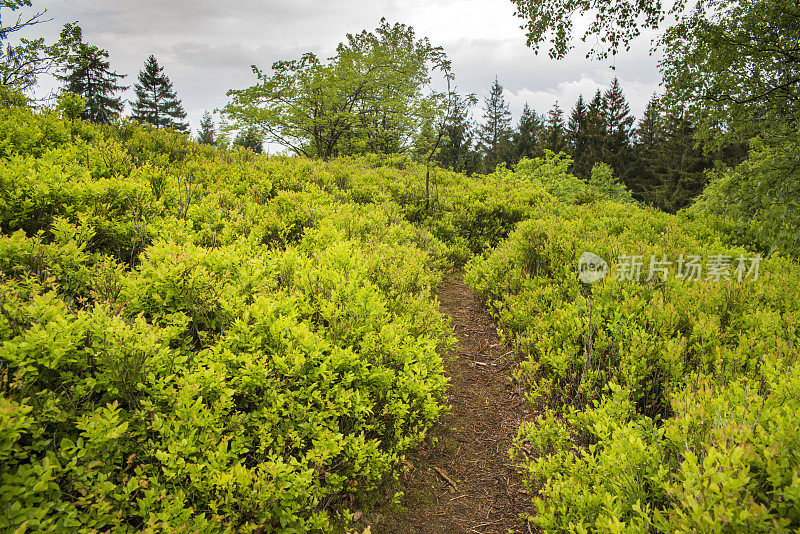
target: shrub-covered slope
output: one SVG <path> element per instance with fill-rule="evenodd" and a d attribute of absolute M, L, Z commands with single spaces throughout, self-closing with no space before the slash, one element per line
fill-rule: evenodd
<path fill-rule="evenodd" d="M 330 530 L 349 495 L 375 488 L 442 412 L 441 396 L 446 384 L 440 355 L 450 342 L 449 332 L 430 295 L 448 261 L 449 249 L 430 233 L 409 223 L 399 205 L 387 199 L 361 204 L 344 188 L 351 175 L 369 171 L 369 165 L 346 160 L 324 169 L 310 162 L 269 160 L 245 151 L 226 153 L 191 143 L 179 135 L 124 124 L 103 128 L 16 108 L 0 110 L 0 379 L 0 530 L 40 532 L 101 531 L 251 531 L 256 528 L 286 532 Z"/>
<path fill-rule="evenodd" d="M 760 262 L 759 274 L 735 271 L 742 256 L 749 272 L 755 254 L 725 245 L 725 239 L 699 221 L 609 201 L 565 208 L 519 224 L 509 239 L 468 266 L 467 282 L 484 295 L 523 358 L 519 375 L 531 400 L 543 413 L 535 422 L 522 425 L 513 455 L 527 472 L 536 497 L 533 523 L 545 532 L 794 532 L 800 528 L 800 383 L 800 298 L 794 290 L 800 283 L 800 267 L 793 261 L 775 256 Z M 609 275 L 590 286 L 578 280 L 578 256 L 591 251 L 612 262 Z M 725 255 L 728 268 L 702 272 L 699 281 L 676 278 L 682 254 L 685 268 L 691 255 L 703 255 L 706 268 Z M 666 282 L 658 270 L 648 282 L 650 257 L 673 262 Z M 622 256 L 639 256 L 643 264 L 639 283 L 631 275 Z"/>

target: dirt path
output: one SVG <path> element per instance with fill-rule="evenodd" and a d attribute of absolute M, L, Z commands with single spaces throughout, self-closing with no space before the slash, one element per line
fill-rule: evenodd
<path fill-rule="evenodd" d="M 462 273 L 455 273 L 446 279 L 438 294 L 441 311 L 450 317 L 458 341 L 445 366 L 451 379 L 448 395 L 452 410 L 431 433 L 429 438 L 409 456 L 406 473 L 402 474 L 400 488 L 405 494 L 401 508 L 371 517 L 372 534 L 395 533 L 491 533 L 528 532 L 519 514 L 530 510 L 530 501 L 520 477 L 513 468 L 507 454 L 521 421 L 532 419 L 527 401 L 509 377 L 516 364 L 510 351 L 498 337 L 496 324 L 463 281 Z"/>

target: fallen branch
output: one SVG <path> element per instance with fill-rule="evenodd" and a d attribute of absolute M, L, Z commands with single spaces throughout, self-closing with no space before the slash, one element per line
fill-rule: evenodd
<path fill-rule="evenodd" d="M 458 489 L 456 485 L 452 480 L 443 470 L 438 467 L 434 467 L 435 472 L 447 483 L 455 490 Z"/>

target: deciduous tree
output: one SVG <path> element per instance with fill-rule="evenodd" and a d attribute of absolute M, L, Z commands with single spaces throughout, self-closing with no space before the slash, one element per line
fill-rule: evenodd
<path fill-rule="evenodd" d="M 15 45 L 8 42 L 10 35 L 48 21 L 45 17 L 47 10 L 41 10 L 24 17 L 19 10 L 32 6 L 31 0 L 0 0 L 0 85 L 9 86 L 19 91 L 28 92 L 36 85 L 39 76 L 48 72 L 54 67 L 57 58 L 52 48 L 46 45 L 44 38 L 29 39 L 22 37 Z M 3 20 L 10 21 L 4 24 Z"/>
<path fill-rule="evenodd" d="M 255 128 L 263 139 L 280 144 L 300 155 L 327 159 L 337 155 L 368 152 L 401 153 L 408 151 L 414 144 L 414 139 L 430 116 L 432 94 L 423 92 L 430 79 L 429 70 L 446 60 L 441 48 L 433 47 L 427 39 L 417 39 L 413 29 L 403 24 L 391 25 L 383 19 L 380 26 L 373 32 L 364 31 L 356 35 L 348 35 L 346 41 L 338 46 L 336 55 L 326 63 L 310 52 L 299 59 L 275 62 L 269 75 L 253 65 L 259 83 L 245 89 L 228 91 L 231 101 L 222 111 L 228 122 L 225 128 L 236 130 Z"/>

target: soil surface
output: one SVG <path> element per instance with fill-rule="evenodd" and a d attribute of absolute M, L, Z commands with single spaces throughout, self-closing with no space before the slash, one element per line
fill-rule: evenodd
<path fill-rule="evenodd" d="M 517 366 L 512 350 L 501 342 L 497 332 L 497 325 L 474 294 L 465 284 L 461 273 L 453 273 L 443 283 L 438 293 L 441 312 L 449 316 L 458 342 L 446 359 L 446 371 L 451 380 L 448 390 L 448 401 L 452 409 L 429 434 L 428 438 L 410 454 L 396 491 L 404 491 L 400 506 L 389 506 L 365 517 L 359 524 L 370 525 L 372 534 L 417 533 L 528 533 L 528 528 L 520 515 L 531 512 L 531 500 L 508 455 L 520 423 L 532 420 L 531 408 L 511 375 Z"/>

